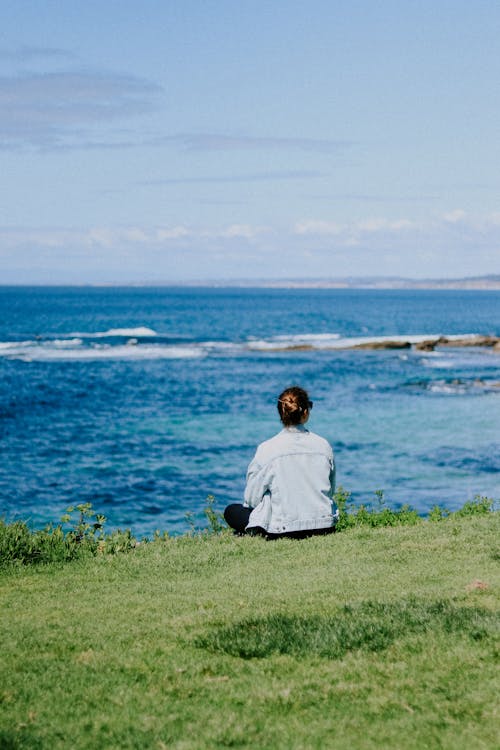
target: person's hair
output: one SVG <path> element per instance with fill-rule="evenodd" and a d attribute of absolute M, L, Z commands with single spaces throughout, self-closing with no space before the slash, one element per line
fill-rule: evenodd
<path fill-rule="evenodd" d="M 305 411 L 311 410 L 312 404 L 309 399 L 308 393 L 303 389 L 297 386 L 293 386 L 284 390 L 278 398 L 277 406 L 281 421 L 285 427 L 297 425 L 302 422 Z"/>

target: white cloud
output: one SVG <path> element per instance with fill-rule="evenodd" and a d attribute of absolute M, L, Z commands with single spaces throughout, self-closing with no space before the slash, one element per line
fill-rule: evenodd
<path fill-rule="evenodd" d="M 390 220 L 383 218 L 370 218 L 354 222 L 342 224 L 327 220 L 306 220 L 298 222 L 294 225 L 293 232 L 297 235 L 307 235 L 330 236 L 336 237 L 350 244 L 357 241 L 361 235 L 384 232 L 389 233 L 399 232 L 410 229 L 415 227 L 414 223 L 406 219 L 394 220 Z"/>
<path fill-rule="evenodd" d="M 263 227 L 253 227 L 247 224 L 234 224 L 221 231 L 217 236 L 224 238 L 241 238 L 249 240 L 253 239 L 267 230 Z"/>
<path fill-rule="evenodd" d="M 164 228 L 156 230 L 156 239 L 160 242 L 188 237 L 191 235 L 191 230 L 183 226 L 178 225 L 171 228 Z"/>
<path fill-rule="evenodd" d="M 317 235 L 337 235 L 341 234 L 343 230 L 343 226 L 331 221 L 317 220 L 305 220 L 296 223 L 293 230 L 295 234 L 300 235 L 316 234 Z"/>
<path fill-rule="evenodd" d="M 367 275 L 397 275 L 411 277 L 456 277 L 500 273 L 500 215 L 493 214 L 465 218 L 461 223 L 451 223 L 442 217 L 416 223 L 405 219 L 368 218 L 342 224 L 326 220 L 298 222 L 288 230 L 248 223 L 235 223 L 214 227 L 177 224 L 153 226 L 98 226 L 86 228 L 0 228 L 0 283 L 13 278 L 18 284 L 29 277 L 36 281 L 34 268 L 40 279 L 91 281 L 95 280 L 200 279 L 279 276 L 325 277 Z M 284 252 L 287 259 L 286 274 L 283 267 Z"/>
<path fill-rule="evenodd" d="M 464 220 L 466 216 L 466 212 L 460 209 L 456 209 L 443 215 L 443 220 L 448 223 L 453 224 L 460 222 Z"/>
<path fill-rule="evenodd" d="M 405 219 L 397 220 L 389 220 L 382 218 L 373 218 L 371 219 L 367 219 L 354 224 L 353 229 L 368 233 L 374 233 L 383 231 L 392 232 L 398 232 L 402 230 L 408 229 L 414 226 L 413 222 Z"/>
<path fill-rule="evenodd" d="M 92 227 L 85 230 L 77 229 L 53 228 L 27 229 L 0 228 L 0 245 L 11 248 L 30 245 L 48 248 L 79 246 L 96 246 L 110 250 L 119 249 L 125 245 L 150 246 L 175 243 L 176 241 L 191 238 L 199 240 L 217 240 L 238 239 L 251 240 L 268 231 L 268 228 L 246 224 L 233 224 L 217 229 L 195 229 L 180 225 L 169 227 L 146 228 L 136 227 Z"/>

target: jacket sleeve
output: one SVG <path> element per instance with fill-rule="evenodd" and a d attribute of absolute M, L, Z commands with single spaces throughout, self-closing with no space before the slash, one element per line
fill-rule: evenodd
<path fill-rule="evenodd" d="M 331 460 L 330 477 L 330 491 L 332 499 L 335 495 L 336 483 L 336 469 L 334 457 L 332 456 Z"/>
<path fill-rule="evenodd" d="M 262 501 L 263 497 L 268 490 L 266 467 L 261 466 L 259 462 L 254 457 L 248 468 L 246 479 L 246 484 L 244 496 L 244 501 L 243 505 L 246 507 L 255 508 Z"/>

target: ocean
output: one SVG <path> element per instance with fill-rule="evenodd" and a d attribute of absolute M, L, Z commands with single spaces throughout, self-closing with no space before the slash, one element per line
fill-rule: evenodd
<path fill-rule="evenodd" d="M 108 518 L 107 528 L 130 528 L 138 535 L 151 535 L 155 529 L 177 533 L 187 529 L 186 512 L 202 527 L 206 495 L 215 495 L 218 510 L 242 498 L 246 469 L 258 443 L 280 430 L 275 397 L 286 386 L 297 384 L 307 388 L 314 403 L 309 428 L 330 440 L 336 455 L 337 482 L 351 493 L 354 504 L 371 502 L 379 489 L 392 508 L 408 503 L 423 515 L 436 503 L 453 510 L 478 494 L 500 498 L 500 353 L 489 347 L 440 347 L 428 352 L 415 349 L 367 350 L 345 348 L 355 344 L 389 338 L 417 341 L 433 336 L 500 335 L 500 295 L 499 291 L 209 288 L 0 287 L 0 517 L 28 519 L 35 527 L 58 521 L 68 506 L 87 501 Z"/>

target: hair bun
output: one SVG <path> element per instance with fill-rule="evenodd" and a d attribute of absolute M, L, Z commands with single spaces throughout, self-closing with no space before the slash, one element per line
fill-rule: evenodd
<path fill-rule="evenodd" d="M 297 425 L 301 423 L 303 413 L 309 409 L 309 398 L 307 392 L 298 386 L 294 386 L 285 390 L 278 398 L 278 410 L 281 420 L 285 426 Z"/>

